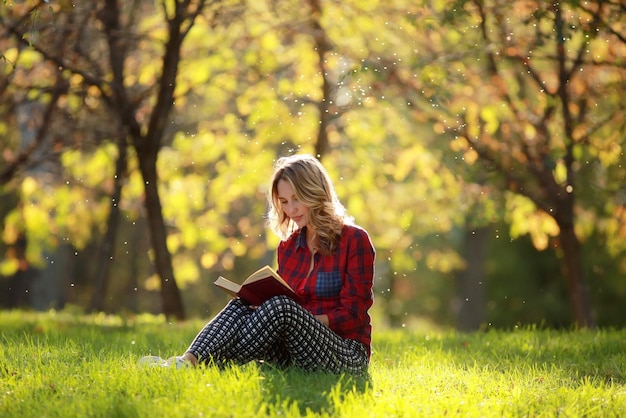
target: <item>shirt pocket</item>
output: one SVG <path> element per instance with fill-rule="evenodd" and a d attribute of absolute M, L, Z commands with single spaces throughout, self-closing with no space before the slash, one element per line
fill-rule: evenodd
<path fill-rule="evenodd" d="M 332 271 L 330 272 L 317 272 L 317 278 L 315 288 L 315 292 L 316 296 L 324 298 L 334 297 L 339 295 L 342 286 L 342 282 L 341 273 L 338 271 Z"/>

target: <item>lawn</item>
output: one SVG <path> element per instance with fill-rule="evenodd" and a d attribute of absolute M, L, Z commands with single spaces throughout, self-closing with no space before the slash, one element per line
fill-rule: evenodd
<path fill-rule="evenodd" d="M 129 318 L 103 315 L 85 316 L 64 312 L 34 313 L 14 311 L 0 313 L 0 417 L 254 417 L 258 416 L 399 417 L 615 417 L 626 416 L 626 330 L 593 330 L 571 331 L 525 328 L 464 334 L 452 331 L 414 330 L 376 330 L 370 375 L 365 377 L 338 376 L 321 373 L 305 374 L 296 369 L 280 370 L 256 363 L 219 370 L 213 367 L 181 370 L 140 367 L 137 362 L 140 357 L 151 354 L 165 357 L 181 353 L 203 324 L 197 320 L 169 324 L 163 317 L 146 315 Z"/>

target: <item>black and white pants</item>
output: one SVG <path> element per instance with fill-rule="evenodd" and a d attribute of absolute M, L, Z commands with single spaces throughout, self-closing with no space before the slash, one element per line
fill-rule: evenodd
<path fill-rule="evenodd" d="M 319 370 L 335 373 L 347 372 L 359 373 L 366 372 L 369 361 L 365 346 L 357 341 L 340 337 L 293 300 L 285 296 L 276 296 L 268 300 L 254 310 L 239 299 L 231 300 L 221 312 L 205 325 L 192 342 L 187 351 L 195 355 L 200 362 L 222 364 L 231 362 L 241 364 L 256 360 L 264 361 L 279 366 L 293 365 L 309 371 Z"/>

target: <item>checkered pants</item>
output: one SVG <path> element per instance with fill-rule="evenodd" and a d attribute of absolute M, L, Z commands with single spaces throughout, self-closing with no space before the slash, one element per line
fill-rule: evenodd
<path fill-rule="evenodd" d="M 266 301 L 256 309 L 251 308 L 239 299 L 234 299 L 199 332 L 187 350 L 196 356 L 200 362 L 222 364 L 231 362 L 241 364 L 255 360 L 264 361 L 279 366 L 295 365 L 305 370 L 320 370 L 335 373 L 347 372 L 360 373 L 367 371 L 369 359 L 364 345 L 356 341 L 340 337 L 298 304 L 286 296 L 276 296 Z"/>

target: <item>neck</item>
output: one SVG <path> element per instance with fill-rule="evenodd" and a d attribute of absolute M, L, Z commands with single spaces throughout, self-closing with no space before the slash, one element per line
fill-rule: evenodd
<path fill-rule="evenodd" d="M 316 246 L 318 238 L 317 237 L 314 230 L 307 226 L 306 237 L 307 245 L 311 251 L 312 251 L 316 250 Z"/>

